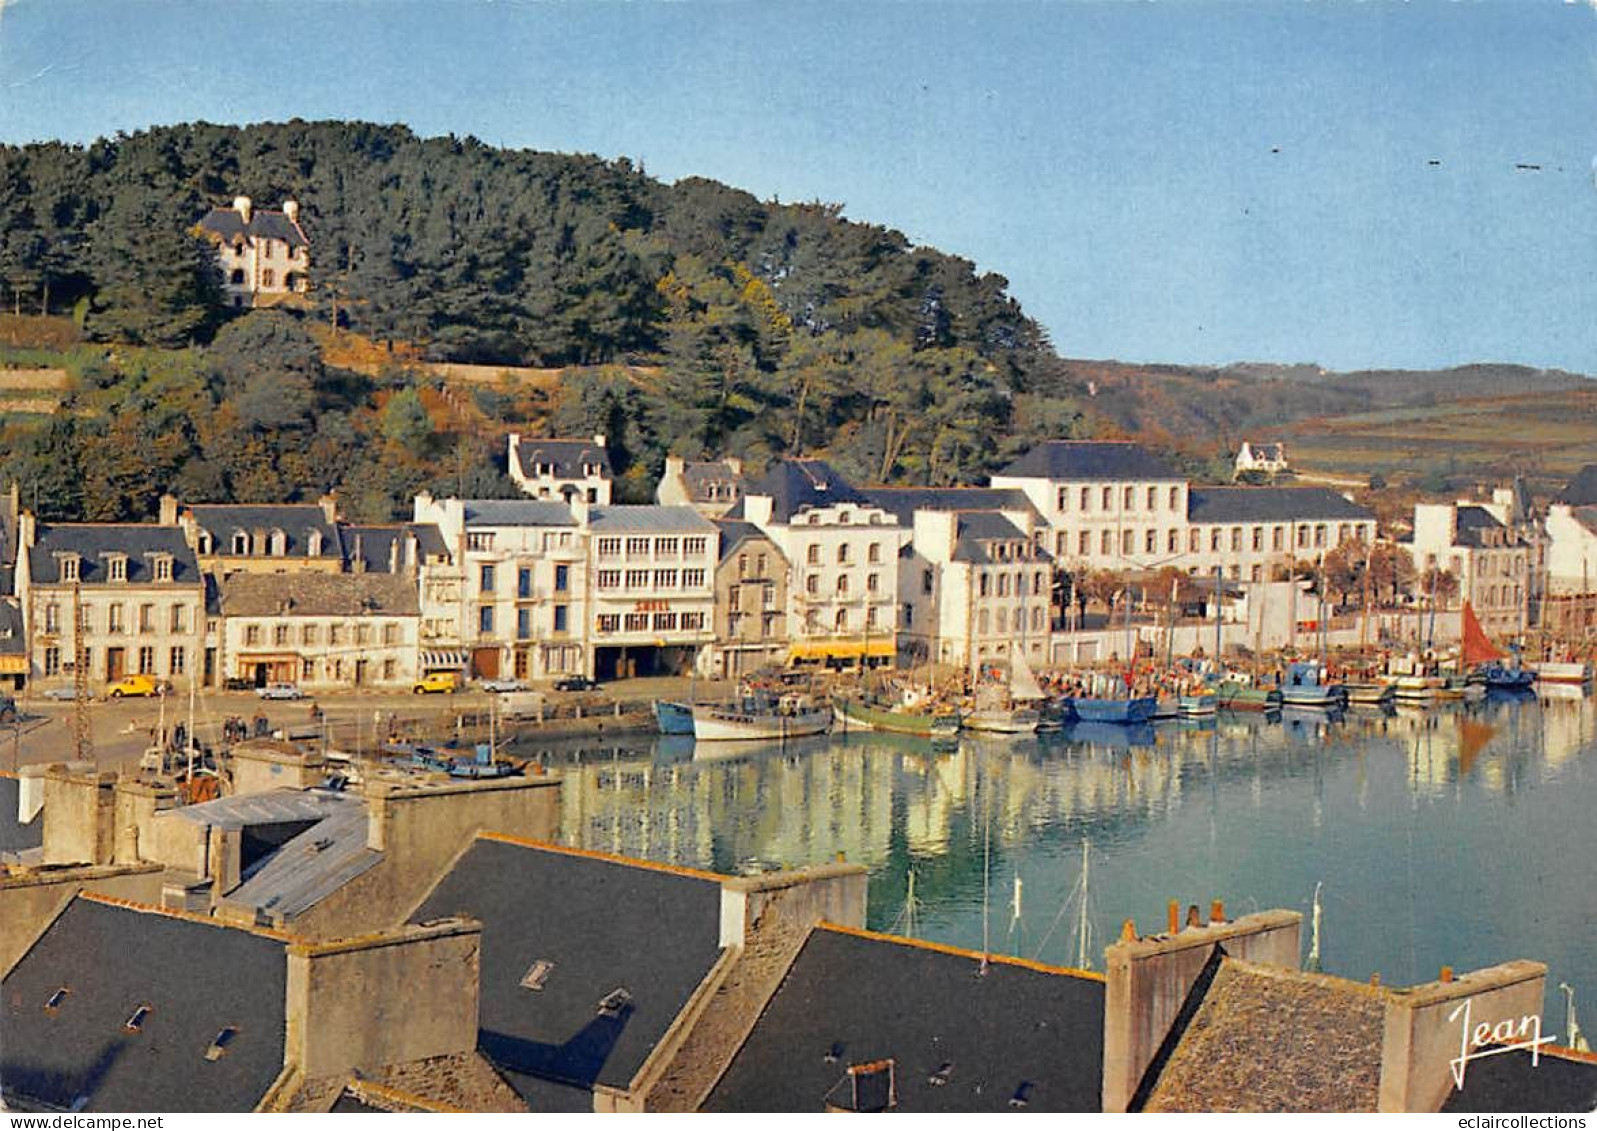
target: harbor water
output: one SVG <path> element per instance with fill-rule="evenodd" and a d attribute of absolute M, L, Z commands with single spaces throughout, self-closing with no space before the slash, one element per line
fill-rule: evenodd
<path fill-rule="evenodd" d="M 562 839 L 577 846 L 723 872 L 795 867 L 843 858 L 868 866 L 871 928 L 1074 967 L 1082 954 L 1080 881 L 1084 839 L 1091 868 L 1086 903 L 1087 962 L 1101 970 L 1103 949 L 1130 917 L 1144 934 L 1163 929 L 1169 899 L 1204 909 L 1222 899 L 1230 916 L 1275 906 L 1303 911 L 1306 958 L 1313 892 L 1322 886 L 1321 966 L 1327 973 L 1400 985 L 1434 979 L 1444 964 L 1462 971 L 1521 957 L 1548 964 L 1547 1028 L 1564 1036 L 1564 982 L 1573 986 L 1586 1016 L 1597 1019 L 1597 890 L 1591 878 L 1592 815 L 1597 812 L 1597 710 L 1589 694 L 1382 713 L 1238 715 L 1136 728 L 1082 725 L 1057 735 L 967 738 L 948 751 L 901 736 L 853 733 L 775 744 L 714 743 L 640 735 L 584 744 L 524 743 L 514 751 L 564 775 Z"/>

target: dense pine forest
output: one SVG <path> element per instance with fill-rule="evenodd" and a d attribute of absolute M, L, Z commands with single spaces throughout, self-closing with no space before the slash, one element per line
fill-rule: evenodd
<path fill-rule="evenodd" d="M 469 138 L 420 138 L 401 126 L 295 122 L 239 128 L 204 124 L 162 128 L 79 147 L 53 143 L 0 149 L 0 282 L 10 314 L 70 316 L 79 341 L 60 357 L 14 350 L 0 362 L 65 365 L 74 378 L 69 403 L 47 422 L 8 421 L 0 475 L 19 478 L 44 514 L 110 519 L 147 515 L 163 485 L 193 498 L 299 498 L 337 487 L 365 517 L 383 517 L 419 486 L 497 491 L 495 434 L 538 421 L 563 432 L 603 430 L 614 439 L 625 491 L 641 497 L 666 454 L 742 453 L 754 460 L 825 450 L 863 480 L 952 483 L 980 475 L 1037 436 L 1067 434 L 1078 422 L 1047 338 L 1006 293 L 1007 281 L 881 227 L 846 221 L 836 204 L 772 204 L 703 178 L 665 185 L 626 161 L 498 149 Z M 312 248 L 312 294 L 300 307 L 240 313 L 221 305 L 211 247 L 194 229 L 202 214 L 242 193 L 267 208 L 295 198 Z M 551 398 L 505 382 L 445 411 L 427 380 L 396 363 L 369 380 L 326 363 L 332 328 L 408 359 L 568 369 Z"/>

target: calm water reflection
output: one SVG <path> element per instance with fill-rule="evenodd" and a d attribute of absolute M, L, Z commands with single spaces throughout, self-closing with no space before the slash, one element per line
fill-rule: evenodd
<path fill-rule="evenodd" d="M 1324 882 L 1323 966 L 1330 973 L 1402 984 L 1432 978 L 1444 963 L 1462 970 L 1523 956 L 1549 964 L 1549 1025 L 1562 1033 L 1561 980 L 1573 984 L 1588 1014 L 1597 1012 L 1597 896 L 1590 878 L 1593 813 L 1597 811 L 1597 708 L 1588 698 L 1495 702 L 1466 709 L 1341 717 L 1288 713 L 1280 722 L 1245 716 L 1132 730 L 1088 726 L 1058 737 L 967 740 L 956 751 L 938 753 L 919 740 L 859 734 L 810 740 L 780 748 L 637 737 L 602 746 L 523 745 L 565 776 L 563 837 L 585 847 L 728 872 L 847 858 L 870 867 L 870 925 L 903 929 L 908 874 L 915 873 L 918 936 L 968 946 L 982 945 L 984 888 L 992 949 L 1063 964 L 1075 960 L 1075 906 L 1062 910 L 1079 877 L 1082 838 L 1091 842 L 1090 921 L 1095 967 L 1123 917 L 1133 917 L 1146 932 L 1160 927 L 1168 898 L 1202 905 L 1221 897 L 1233 913 L 1275 906 L 1308 910 L 1316 882 Z M 1014 915 L 1015 877 L 1023 882 L 1019 916 Z"/>

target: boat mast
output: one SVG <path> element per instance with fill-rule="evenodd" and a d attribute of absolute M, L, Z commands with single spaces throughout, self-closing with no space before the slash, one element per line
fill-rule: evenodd
<path fill-rule="evenodd" d="M 1576 1013 L 1574 988 L 1565 982 L 1560 982 L 1559 987 L 1566 995 L 1566 1039 L 1568 1047 L 1578 1052 L 1590 1052 L 1590 1046 L 1579 1025 Z"/>
<path fill-rule="evenodd" d="M 191 677 L 190 684 L 188 729 L 185 741 L 187 752 L 186 781 L 192 781 L 194 768 L 194 754 L 196 742 L 194 733 L 195 721 L 195 709 L 196 687 L 195 681 Z"/>
<path fill-rule="evenodd" d="M 1215 627 L 1216 639 L 1214 663 L 1215 677 L 1219 677 L 1222 651 L 1222 622 L 1221 593 L 1223 582 L 1223 567 L 1216 564 L 1215 571 Z"/>
<path fill-rule="evenodd" d="M 1084 836 L 1082 843 L 1082 864 L 1080 890 L 1080 904 L 1078 908 L 1078 939 L 1076 968 L 1086 970 L 1091 968 L 1088 952 L 1090 933 L 1090 927 L 1087 910 L 1090 859 L 1089 855 L 1090 843 Z"/>
<path fill-rule="evenodd" d="M 1322 971 L 1320 947 L 1322 915 L 1321 893 L 1324 882 L 1317 882 L 1313 896 L 1312 917 L 1311 949 L 1305 967 L 1310 972 L 1318 972 Z"/>

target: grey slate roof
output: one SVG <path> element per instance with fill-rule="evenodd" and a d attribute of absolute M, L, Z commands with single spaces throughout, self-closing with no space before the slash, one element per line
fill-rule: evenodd
<path fill-rule="evenodd" d="M 154 585 L 153 563 L 148 555 L 167 554 L 173 559 L 172 583 L 176 585 L 198 585 L 200 578 L 197 560 L 179 528 L 145 524 L 62 524 L 39 526 L 29 556 L 31 577 L 34 584 L 60 584 L 59 553 L 74 553 L 80 556 L 80 579 L 84 585 L 108 584 L 108 566 L 104 555 L 121 553 L 127 557 L 127 585 Z"/>
<path fill-rule="evenodd" d="M 1597 464 L 1588 464 L 1581 469 L 1554 501 L 1573 506 L 1597 505 Z"/>
<path fill-rule="evenodd" d="M 1185 479 L 1162 460 L 1135 443 L 1094 441 L 1048 441 L 1036 446 L 1003 469 L 1001 474 L 1006 476 L 1060 480 L 1180 480 Z"/>
<path fill-rule="evenodd" d="M 1581 1054 L 1543 1049 L 1537 1065 L 1532 1065 L 1529 1053 L 1523 1050 L 1496 1055 L 1467 1065 L 1463 1090 L 1452 1090 L 1440 1110 L 1446 1114 L 1501 1112 L 1589 1112 L 1597 1110 L 1597 1058 Z"/>
<path fill-rule="evenodd" d="M 517 446 L 523 477 L 535 478 L 534 466 L 540 463 L 553 465 L 553 478 L 568 479 L 587 478 L 583 471 L 584 464 L 598 463 L 601 468 L 601 479 L 612 476 L 612 468 L 607 449 L 590 438 L 574 439 L 551 439 L 522 436 Z"/>
<path fill-rule="evenodd" d="M 714 525 L 720 529 L 720 546 L 719 561 L 726 561 L 741 545 L 750 540 L 758 540 L 764 542 L 777 556 L 781 561 L 785 562 L 785 557 L 773 541 L 754 524 L 738 520 L 716 519 Z"/>
<path fill-rule="evenodd" d="M 611 534 L 633 532 L 642 533 L 714 535 L 717 527 L 691 506 L 615 505 L 590 507 L 589 528 L 596 533 Z"/>
<path fill-rule="evenodd" d="M 902 525 L 910 525 L 915 510 L 948 511 L 981 510 L 1011 510 L 1037 512 L 1024 492 L 1018 488 L 995 488 L 963 487 L 959 488 L 867 488 L 863 493 L 876 505 L 896 515 Z"/>
<path fill-rule="evenodd" d="M 1023 1094 L 1025 1111 L 1098 1112 L 1101 1103 L 1104 984 L 1098 980 L 995 961 L 981 975 L 979 957 L 916 945 L 908 941 L 820 927 L 812 931 L 782 983 L 704 1106 L 711 1111 L 814 1112 L 847 1095 L 849 1066 L 892 1058 L 900 1112 L 996 1112 L 1016 1110 L 1011 1098 Z M 934 1083 L 932 1077 L 947 1064 L 946 1082 Z"/>
<path fill-rule="evenodd" d="M 282 240 L 292 247 L 309 246 L 308 240 L 300 226 L 288 218 L 284 212 L 252 207 L 250 223 L 246 226 L 240 213 L 229 207 L 212 209 L 198 222 L 201 228 L 230 243 L 236 238 L 246 235 L 257 238 Z"/>
<path fill-rule="evenodd" d="M 1494 530 L 1506 532 L 1506 527 L 1490 512 L 1481 506 L 1462 505 L 1456 508 L 1456 528 L 1455 545 L 1480 546 L 1486 545 L 1485 532 Z M 1498 535 L 1498 545 L 1506 544 L 1502 535 Z"/>
<path fill-rule="evenodd" d="M 419 615 L 418 583 L 413 576 L 385 573 L 341 574 L 314 572 L 290 574 L 237 573 L 219 581 L 220 608 L 225 616 L 360 617 L 405 617 Z"/>
<path fill-rule="evenodd" d="M 381 861 L 384 853 L 367 847 L 368 817 L 367 806 L 358 798 L 326 793 L 322 797 L 338 799 L 317 823 L 286 842 L 245 875 L 243 882 L 226 896 L 225 902 L 266 914 L 275 923 L 290 921 Z"/>
<path fill-rule="evenodd" d="M 530 526 L 575 527 L 577 523 L 568 506 L 564 503 L 534 500 L 466 500 L 463 504 L 464 521 L 467 527 L 491 527 Z"/>
<path fill-rule="evenodd" d="M 235 533 L 243 532 L 251 536 L 252 546 L 257 538 L 267 538 L 278 529 L 285 535 L 285 557 L 309 558 L 309 533 L 314 530 L 321 534 L 321 548 L 317 558 L 336 558 L 342 556 L 336 524 L 328 521 L 321 506 L 312 504 L 269 504 L 247 505 L 219 504 L 191 504 L 184 507 L 193 517 L 197 525 L 211 536 L 213 555 L 232 556 L 232 540 Z M 265 556 L 263 549 L 252 549 L 251 556 Z"/>
<path fill-rule="evenodd" d="M 806 508 L 828 507 L 843 503 L 871 505 L 867 496 L 852 486 L 826 462 L 818 459 L 785 459 L 772 464 L 760 479 L 746 487 L 745 496 L 769 496 L 772 500 L 772 517 L 775 522 L 788 522 L 797 513 Z M 745 517 L 744 505 L 741 500 L 725 517 L 740 519 Z"/>
<path fill-rule="evenodd" d="M 989 545 L 994 542 L 1030 542 L 1024 531 L 1007 516 L 997 511 L 959 512 L 954 560 L 976 563 L 998 562 L 1003 560 L 990 555 Z M 1043 551 L 1034 547 L 1037 562 L 1047 562 L 1053 559 Z"/>
<path fill-rule="evenodd" d="M 8 775 L 0 775 L 0 854 L 35 848 L 41 844 L 43 827 L 42 813 L 26 824 L 18 822 L 19 779 Z"/>
<path fill-rule="evenodd" d="M 682 480 L 690 498 L 699 503 L 733 501 L 743 493 L 745 482 L 741 474 L 734 471 L 726 461 L 684 461 Z M 711 488 L 717 488 L 719 493 L 712 498 Z"/>
<path fill-rule="evenodd" d="M 1341 521 L 1375 521 L 1373 512 L 1352 502 L 1333 490 L 1321 487 L 1194 487 L 1188 491 L 1188 521 L 1195 523 L 1234 523 L 1332 520 Z"/>
<path fill-rule="evenodd" d="M 406 523 L 377 525 L 340 524 L 340 532 L 346 560 L 350 562 L 361 561 L 368 572 L 384 573 L 393 571 L 393 563 L 397 560 L 399 569 L 404 569 L 406 548 L 403 540 L 407 534 L 415 538 L 418 564 L 427 560 L 449 557 L 448 547 L 436 525 L 429 523 Z M 394 549 L 396 542 L 398 546 L 397 556 Z"/>
<path fill-rule="evenodd" d="M 22 654 L 26 652 L 27 645 L 20 602 L 16 597 L 0 595 L 0 654 Z"/>
<path fill-rule="evenodd" d="M 185 917 L 136 910 L 77 896 L 4 979 L 0 1019 L 0 1080 L 7 1102 L 66 1110 L 82 1099 L 86 1111 L 249 1111 L 259 1102 L 283 1068 L 286 962 L 282 940 Z M 205 1052 L 227 1025 L 239 1030 L 220 1058 L 208 1062 Z M 123 1027 L 140 1004 L 152 1007 L 138 1033 Z M 70 990 L 57 1009 L 46 1013 L 45 1002 L 62 986 Z"/>
<path fill-rule="evenodd" d="M 531 1076 L 590 1089 L 595 1082 L 625 1089 L 719 956 L 720 885 L 717 878 L 481 836 L 413 915 L 418 922 L 464 913 L 482 922 L 480 1049 L 516 1085 L 520 1076 Z M 599 1000 L 620 987 L 631 995 L 631 1007 L 614 1018 L 598 1014 Z M 554 963 L 542 990 L 525 989 L 519 984 L 535 961 Z M 524 1080 L 517 1090 L 532 1103 L 538 1095 Z"/>

